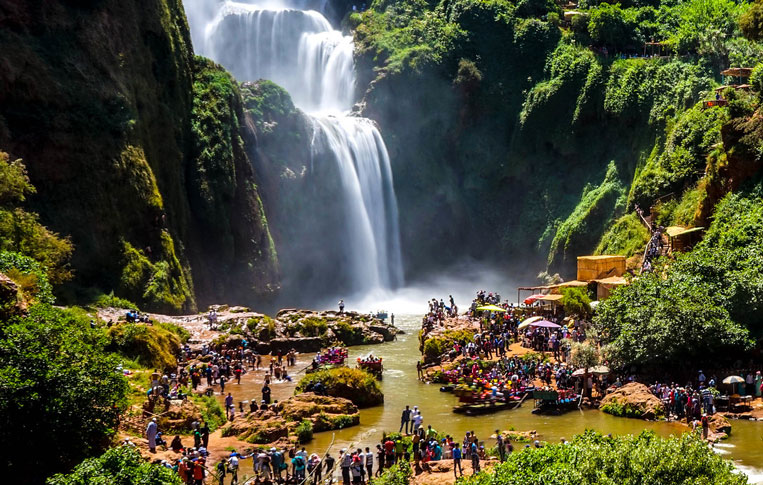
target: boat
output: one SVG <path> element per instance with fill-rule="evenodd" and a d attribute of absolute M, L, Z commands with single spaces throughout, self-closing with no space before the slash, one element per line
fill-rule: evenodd
<path fill-rule="evenodd" d="M 341 367 L 345 367 L 345 361 L 348 355 L 347 349 L 343 347 L 333 347 L 315 356 L 310 366 L 306 369 L 306 373 L 309 374 L 323 370 L 327 370 Z"/>
<path fill-rule="evenodd" d="M 453 408 L 453 412 L 458 414 L 475 415 L 489 414 L 503 410 L 519 408 L 532 391 L 526 390 L 511 391 L 495 398 L 488 393 L 482 393 L 471 390 L 467 391 L 458 388 L 454 391 L 458 396 L 461 404 Z"/>
<path fill-rule="evenodd" d="M 532 413 L 535 414 L 559 415 L 572 410 L 578 409 L 582 400 L 582 396 L 571 390 L 535 390 L 533 393 L 533 398 L 535 401 L 535 406 Z"/>
<path fill-rule="evenodd" d="M 381 380 L 383 375 L 383 369 L 382 358 L 376 358 L 372 356 L 369 356 L 365 358 L 357 358 L 357 368 L 365 371 L 373 375 L 377 379 Z"/>
<path fill-rule="evenodd" d="M 376 312 L 375 317 L 377 319 L 384 321 L 388 318 L 388 314 L 387 311 L 383 310 L 381 310 Z"/>
<path fill-rule="evenodd" d="M 516 402 L 504 400 L 489 400 L 472 403 L 463 404 L 453 408 L 454 413 L 472 416 L 488 414 L 508 409 L 513 409 L 522 403 L 518 401 Z"/>

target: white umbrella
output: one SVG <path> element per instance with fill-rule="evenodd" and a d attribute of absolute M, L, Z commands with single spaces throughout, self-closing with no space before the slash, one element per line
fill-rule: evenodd
<path fill-rule="evenodd" d="M 522 329 L 527 327 L 531 325 L 531 324 L 535 322 L 543 319 L 543 317 L 541 316 L 534 316 L 529 318 L 528 318 L 523 321 L 519 324 L 518 329 Z"/>
<path fill-rule="evenodd" d="M 732 375 L 727 377 L 723 379 L 722 383 L 725 384 L 734 384 L 741 383 L 745 382 L 743 378 L 739 376 Z"/>

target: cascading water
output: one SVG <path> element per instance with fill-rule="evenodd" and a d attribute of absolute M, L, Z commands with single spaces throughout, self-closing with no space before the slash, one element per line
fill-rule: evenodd
<path fill-rule="evenodd" d="M 315 160 L 331 160 L 335 165 L 344 206 L 339 226 L 342 233 L 342 266 L 345 274 L 340 277 L 352 290 L 363 293 L 376 289 L 396 288 L 402 285 L 403 277 L 397 208 L 388 153 L 380 133 L 372 121 L 349 114 L 356 95 L 352 37 L 333 29 L 330 23 L 320 12 L 304 9 L 307 5 L 266 4 L 259 0 L 248 3 L 224 1 L 210 4 L 210 0 L 184 0 L 197 53 L 208 57 L 223 65 L 239 80 L 269 79 L 282 86 L 290 93 L 295 104 L 311 116 L 313 123 L 312 155 Z"/>

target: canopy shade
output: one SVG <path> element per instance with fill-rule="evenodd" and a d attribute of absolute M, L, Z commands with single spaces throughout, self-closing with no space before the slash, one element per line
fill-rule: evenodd
<path fill-rule="evenodd" d="M 499 307 L 495 305 L 489 305 L 485 306 L 479 307 L 476 309 L 479 311 L 486 311 L 503 312 L 507 311 L 506 309 Z"/>
<path fill-rule="evenodd" d="M 535 294 L 528 297 L 523 300 L 524 304 L 529 305 L 533 303 L 544 296 L 546 296 L 542 294 Z"/>
<path fill-rule="evenodd" d="M 534 322 L 530 324 L 530 325 L 534 327 L 545 328 L 561 328 L 561 326 L 552 322 L 545 320 L 539 320 L 541 321 Z"/>
<path fill-rule="evenodd" d="M 741 383 L 745 382 L 743 378 L 739 376 L 732 375 L 727 377 L 722 380 L 723 384 L 732 384 Z"/>
<path fill-rule="evenodd" d="M 540 320 L 543 320 L 543 317 L 539 316 L 535 316 L 528 318 L 523 321 L 519 324 L 518 329 L 522 329 L 527 327 L 531 325 L 534 322 L 536 322 Z"/>

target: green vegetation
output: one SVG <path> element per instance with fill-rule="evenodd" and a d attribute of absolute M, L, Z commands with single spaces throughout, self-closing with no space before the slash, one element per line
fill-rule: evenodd
<path fill-rule="evenodd" d="M 487 485 L 533 483 L 553 485 L 558 484 L 622 484 L 659 483 L 665 485 L 693 483 L 710 483 L 722 485 L 747 484 L 747 477 L 735 471 L 733 465 L 712 451 L 696 433 L 685 433 L 679 437 L 661 438 L 652 432 L 646 431 L 637 436 L 607 437 L 592 431 L 587 431 L 583 434 L 576 436 L 568 444 L 552 444 L 536 449 L 531 448 L 509 454 L 505 463 L 499 464 L 491 471 L 462 479 L 465 485 Z"/>
<path fill-rule="evenodd" d="M 198 405 L 201 411 L 202 417 L 209 426 L 211 431 L 215 431 L 219 427 L 226 423 L 226 418 L 224 409 L 214 396 L 204 396 L 192 395 L 191 398 L 196 405 Z"/>
<path fill-rule="evenodd" d="M 447 330 L 440 336 L 427 338 L 423 346 L 422 352 L 426 361 L 431 362 L 438 361 L 441 356 L 452 349 L 456 342 L 461 343 L 468 343 L 473 340 L 473 336 L 471 332 L 463 330 L 457 331 L 451 330 Z"/>
<path fill-rule="evenodd" d="M 313 426 L 311 421 L 306 419 L 301 421 L 295 430 L 295 434 L 297 438 L 298 443 L 302 444 L 307 443 L 312 440 L 313 434 Z"/>
<path fill-rule="evenodd" d="M 361 370 L 343 367 L 311 373 L 302 378 L 296 387 L 295 394 L 301 393 L 310 382 L 322 382 L 326 388 L 328 396 L 340 397 L 350 400 L 357 406 L 361 408 L 374 406 L 383 403 L 384 397 L 378 382 L 373 376 Z"/>
<path fill-rule="evenodd" d="M 56 475 L 47 480 L 47 485 L 86 485 L 100 483 L 106 484 L 133 485 L 182 485 L 182 481 L 177 472 L 157 464 L 150 463 L 144 460 L 136 448 L 127 446 L 122 446 L 109 450 L 99 457 L 87 459 L 76 467 L 71 473 Z"/>
<path fill-rule="evenodd" d="M 28 443 L 44 443 L 45 453 L 32 453 L 23 446 L 4 446 L 3 459 L 5 469 L 10 476 L 21 476 L 37 483 L 53 473 L 65 470 L 84 458 L 104 450 L 115 433 L 120 414 L 126 405 L 127 381 L 117 370 L 119 359 L 107 353 L 102 331 L 91 329 L 88 320 L 71 311 L 59 309 L 43 304 L 31 306 L 27 315 L 12 318 L 0 327 L 0 438 L 6 444 L 15 443 L 21 435 Z"/>
<path fill-rule="evenodd" d="M 630 285 L 619 289 L 599 307 L 595 320 L 607 345 L 608 357 L 622 363 L 653 364 L 699 362 L 709 359 L 735 359 L 738 351 L 752 347 L 751 337 L 758 338 L 763 334 L 763 320 L 760 316 L 763 294 L 757 277 L 763 269 L 763 200 L 760 183 L 747 190 L 727 195 L 716 207 L 714 219 L 703 241 L 692 251 L 677 258 L 671 265 L 641 277 Z"/>
<path fill-rule="evenodd" d="M 259 340 L 265 341 L 269 341 L 277 336 L 276 325 L 274 320 L 268 316 L 264 316 L 260 318 L 252 318 L 247 321 L 247 328 L 252 335 Z"/>
<path fill-rule="evenodd" d="M 599 409 L 604 412 L 615 416 L 622 417 L 635 418 L 639 419 L 642 417 L 643 413 L 641 409 L 631 403 L 621 404 L 618 400 L 614 400 L 602 405 Z"/>
<path fill-rule="evenodd" d="M 105 308 L 134 309 L 138 309 L 138 306 L 134 303 L 126 299 L 115 296 L 113 291 L 108 294 L 100 294 L 91 304 L 97 308 Z"/>
<path fill-rule="evenodd" d="M 180 353 L 181 339 L 173 329 L 169 329 L 156 325 L 148 325 L 136 323 L 121 322 L 107 329 L 107 335 L 109 340 L 108 349 L 136 361 L 145 367 L 158 369 L 162 371 L 175 368 L 177 364 L 176 356 Z"/>
<path fill-rule="evenodd" d="M 409 485 L 412 475 L 412 470 L 409 462 L 400 459 L 398 462 L 391 467 L 385 468 L 383 474 L 379 477 L 371 479 L 371 485 Z"/>
<path fill-rule="evenodd" d="M 560 302 L 563 306 L 564 310 L 567 315 L 574 315 L 585 318 L 589 317 L 592 314 L 590 305 L 591 301 L 586 288 L 579 288 L 572 287 L 568 288 L 562 288 L 561 291 L 563 297 Z"/>
<path fill-rule="evenodd" d="M 607 230 L 602 237 L 594 253 L 598 255 L 603 254 L 609 254 L 622 255 L 628 257 L 642 253 L 649 239 L 649 232 L 634 211 L 617 219 Z"/>
<path fill-rule="evenodd" d="M 0 251 L 8 251 L 18 253 L 38 261 L 54 284 L 58 284 L 71 278 L 69 262 L 73 247 L 70 241 L 49 230 L 40 223 L 38 214 L 26 210 L 22 207 L 28 196 L 36 192 L 27 175 L 26 168 L 21 160 L 11 161 L 8 154 L 0 151 Z"/>

